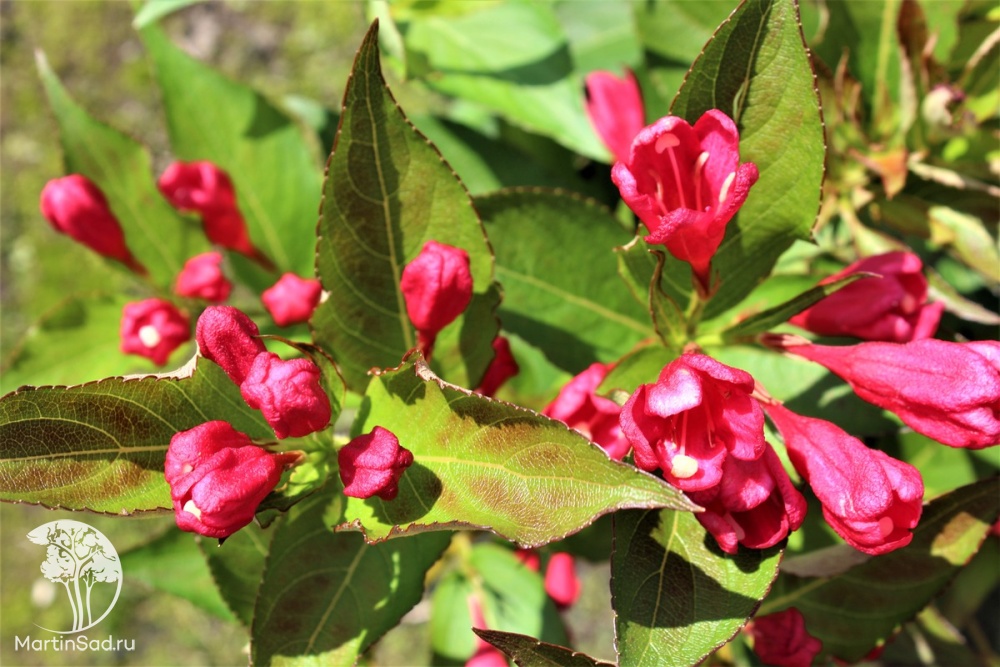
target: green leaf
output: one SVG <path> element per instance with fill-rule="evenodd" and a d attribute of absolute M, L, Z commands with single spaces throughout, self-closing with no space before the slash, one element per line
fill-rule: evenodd
<path fill-rule="evenodd" d="M 194 536 L 173 527 L 150 542 L 121 554 L 121 564 L 129 579 L 139 580 L 156 589 L 187 600 L 202 609 L 226 621 L 235 621 L 234 616 L 224 601 L 199 550 Z"/>
<path fill-rule="evenodd" d="M 447 384 L 434 377 L 421 360 L 377 376 L 370 385 L 355 433 L 366 433 L 379 425 L 393 432 L 414 456 L 414 464 L 402 475 L 398 497 L 392 501 L 348 498 L 344 524 L 337 529 L 362 529 L 369 540 L 375 541 L 415 532 L 463 527 L 486 528 L 524 547 L 540 546 L 581 529 L 599 516 L 624 508 L 668 507 L 690 511 L 695 507 L 670 485 L 632 467 L 609 459 L 604 451 L 564 425 L 523 408 L 492 400 Z"/>
<path fill-rule="evenodd" d="M 976 271 L 992 285 L 1000 284 L 1000 251 L 997 247 L 997 241 L 990 235 L 981 219 L 945 206 L 932 206 L 927 214 L 932 230 L 932 236 L 942 244 L 951 246 L 956 255 L 966 264 Z"/>
<path fill-rule="evenodd" d="M 139 32 L 152 60 L 157 82 L 162 92 L 172 151 L 178 160 L 210 160 L 227 172 L 233 181 L 239 205 L 254 244 L 281 270 L 304 276 L 312 276 L 315 251 L 315 227 L 320 196 L 320 169 L 299 128 L 289 117 L 253 89 L 229 79 L 174 46 L 159 27 L 150 24 Z M 234 267 L 257 288 L 267 287 L 275 280 L 234 254 Z"/>
<path fill-rule="evenodd" d="M 163 460 L 173 434 L 214 419 L 224 420 L 255 439 L 274 440 L 274 434 L 259 412 L 248 408 L 237 387 L 216 364 L 196 357 L 197 366 L 193 362 L 171 375 L 107 379 L 71 387 L 26 387 L 0 398 L 0 499 L 74 510 L 84 509 L 121 515 L 172 508 L 169 489 L 163 477 Z"/>
<path fill-rule="evenodd" d="M 565 647 L 542 642 L 532 637 L 521 634 L 474 628 L 475 633 L 511 658 L 518 667 L 544 667 L 550 665 L 554 667 L 612 667 L 612 663 L 603 662 Z"/>
<path fill-rule="evenodd" d="M 869 560 L 839 575 L 825 579 L 806 579 L 782 574 L 761 610 L 762 615 L 795 606 L 803 615 L 809 632 L 823 642 L 823 654 L 835 656 L 849 662 L 857 662 L 881 640 L 890 637 L 899 624 L 911 619 L 944 588 L 977 551 L 999 512 L 997 498 L 1000 493 L 1000 479 L 992 478 L 969 485 L 936 499 L 926 506 L 909 546 Z M 844 599 L 851 599 L 851 605 L 845 607 Z"/>
<path fill-rule="evenodd" d="M 469 598 L 474 592 L 471 582 L 457 570 L 452 570 L 440 579 L 434 587 L 431 599 L 432 609 L 429 628 L 431 644 L 435 654 L 454 661 L 466 661 L 475 653 L 476 647 L 475 637 L 470 630 L 473 625 L 469 604 Z"/>
<path fill-rule="evenodd" d="M 797 9 L 793 0 L 745 0 L 715 34 L 691 69 L 671 108 L 671 113 L 693 123 L 706 111 L 715 107 L 732 116 L 740 130 L 740 160 L 756 163 L 761 175 L 739 213 L 728 225 L 727 233 L 711 264 L 720 274 L 721 286 L 704 311 L 707 319 L 737 304 L 768 274 L 779 256 L 797 239 L 808 239 L 819 207 L 825 152 L 823 127 L 813 74 L 799 26 Z"/>
<path fill-rule="evenodd" d="M 679 354 L 655 343 L 637 349 L 630 353 L 617 362 L 601 383 L 596 392 L 600 395 L 607 395 L 615 389 L 630 394 L 634 392 L 640 384 L 654 383 L 665 366 L 677 358 Z"/>
<path fill-rule="evenodd" d="M 628 242 L 629 236 L 607 210 L 592 201 L 564 193 L 516 189 L 476 198 L 475 203 L 486 224 L 496 257 L 498 278 L 503 285 L 505 298 L 499 312 L 504 327 L 543 351 L 554 364 L 572 373 L 578 372 L 594 361 L 609 362 L 643 338 L 655 335 L 646 312 L 633 300 L 618 280 L 614 248 Z"/>
<path fill-rule="evenodd" d="M 651 248 L 640 236 L 636 236 L 626 245 L 614 249 L 618 256 L 618 271 L 636 300 L 647 309 L 652 319 L 654 327 L 664 344 L 680 349 L 686 341 L 686 318 L 680 308 L 690 300 L 690 273 L 686 265 L 680 262 L 670 261 L 662 250 Z"/>
<path fill-rule="evenodd" d="M 155 373 L 159 368 L 146 358 L 135 355 L 126 355 L 120 351 L 120 326 L 123 306 L 134 299 L 121 295 L 99 295 L 95 294 L 70 297 L 47 313 L 31 327 L 22 339 L 10 349 L 0 368 L 0 395 L 24 385 L 65 385 L 82 383 L 99 378 L 138 372 Z M 178 363 L 194 354 L 193 345 L 181 345 L 170 357 Z"/>
<path fill-rule="evenodd" d="M 135 15 L 132 24 L 135 29 L 139 30 L 148 25 L 155 23 L 160 19 L 184 8 L 198 3 L 204 0 L 147 0 Z"/>
<path fill-rule="evenodd" d="M 782 549 L 753 550 L 742 548 L 736 556 L 728 556 L 719 550 L 714 540 L 690 513 L 656 510 L 622 512 L 615 516 L 615 550 L 612 556 L 612 594 L 616 617 L 617 646 L 620 665 L 688 666 L 697 664 L 710 653 L 733 637 L 757 608 L 777 574 Z"/>
<path fill-rule="evenodd" d="M 72 99 L 48 64 L 43 54 L 37 52 L 37 67 L 52 110 L 58 123 L 67 172 L 83 174 L 101 189 L 124 232 L 127 246 L 158 286 L 170 287 L 187 258 L 207 249 L 207 241 L 193 230 L 165 200 L 154 185 L 150 155 L 144 146 L 126 135 L 92 117 Z"/>
<path fill-rule="evenodd" d="M 438 356 L 447 355 L 444 342 L 456 334 L 462 341 L 461 357 L 466 367 L 448 377 L 475 386 L 492 357 L 491 343 L 498 326 L 492 313 L 498 297 L 492 286 L 492 258 L 483 228 L 464 188 L 436 151 L 408 122 L 386 86 L 379 65 L 376 22 L 369 31 L 359 51 L 346 90 L 336 146 L 329 162 L 320 222 L 317 272 L 329 296 L 317 309 L 312 320 L 316 342 L 330 351 L 338 361 L 349 388 L 361 392 L 368 383 L 368 369 L 394 367 L 416 343 L 400 288 L 401 272 L 430 239 L 468 251 L 474 285 L 473 302 L 466 313 L 441 333 L 442 345 L 435 348 Z"/>
<path fill-rule="evenodd" d="M 362 536 L 354 533 L 332 534 L 326 526 L 325 513 L 332 500 L 336 506 L 343 498 L 339 485 L 325 493 L 315 495 L 292 508 L 287 520 L 278 526 L 264 571 L 256 604 L 252 632 L 251 659 L 254 664 L 311 665 L 354 665 L 364 651 L 396 624 L 421 598 L 426 571 L 438 559 L 451 538 L 450 533 L 431 533 L 377 545 L 367 545 Z"/>
<path fill-rule="evenodd" d="M 210 571 L 214 586 L 232 613 L 246 627 L 251 627 L 258 591 L 262 580 L 266 560 L 275 530 L 264 530 L 254 522 L 226 538 L 223 542 L 201 538 L 196 540 Z"/>

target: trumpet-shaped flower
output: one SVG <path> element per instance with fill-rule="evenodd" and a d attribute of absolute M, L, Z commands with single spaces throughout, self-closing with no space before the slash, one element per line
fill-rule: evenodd
<path fill-rule="evenodd" d="M 275 353 L 263 352 L 256 356 L 240 388 L 243 398 L 251 408 L 260 410 L 279 439 L 290 437 L 301 437 L 325 428 L 329 423 L 332 413 L 329 399 L 321 384 L 321 373 L 317 365 L 307 359 L 283 360 Z"/>
<path fill-rule="evenodd" d="M 609 71 L 596 71 L 587 75 L 585 81 L 587 96 L 586 110 L 591 123 L 604 143 L 617 161 L 628 161 L 632 141 L 645 125 L 645 113 L 640 88 L 632 71 L 627 70 L 621 79 Z"/>
<path fill-rule="evenodd" d="M 201 355 L 219 365 L 236 385 L 242 384 L 250 370 L 257 355 L 267 350 L 260 339 L 257 325 L 246 315 L 235 307 L 227 306 L 209 306 L 199 318 L 196 327 L 196 339 Z"/>
<path fill-rule="evenodd" d="M 408 315 L 418 334 L 418 344 L 425 356 L 429 356 L 435 340 L 441 330 L 460 316 L 471 300 L 473 285 L 468 254 L 465 250 L 431 240 L 426 242 L 421 252 L 402 270 L 401 287 Z"/>
<path fill-rule="evenodd" d="M 319 302 L 322 290 L 320 282 L 315 279 L 303 279 L 293 273 L 285 273 L 274 285 L 263 292 L 260 299 L 278 326 L 287 326 L 308 321 Z"/>
<path fill-rule="evenodd" d="M 345 495 L 358 498 L 366 498 L 377 496 L 385 500 L 392 500 L 397 496 L 399 480 L 405 471 L 413 462 L 413 454 L 399 444 L 398 438 L 390 431 L 380 426 L 375 426 L 371 432 L 355 438 L 338 452 L 338 459 L 341 479 L 345 486 L 344 491 Z"/>
<path fill-rule="evenodd" d="M 126 304 L 123 310 L 120 331 L 120 348 L 122 352 L 147 357 L 158 365 L 164 365 L 173 351 L 190 339 L 190 325 L 188 317 L 170 302 L 162 299 L 153 298 Z"/>
<path fill-rule="evenodd" d="M 224 275 L 221 268 L 222 256 L 217 252 L 207 252 L 188 259 L 176 280 L 174 290 L 179 296 L 202 299 L 216 303 L 226 301 L 231 291 L 232 285 Z"/>
<path fill-rule="evenodd" d="M 578 431 L 600 446 L 615 460 L 621 460 L 632 447 L 622 431 L 620 420 L 621 409 L 614 401 L 596 394 L 596 390 L 613 366 L 595 362 L 565 385 L 555 399 L 544 409 L 543 414 L 557 420 Z"/>

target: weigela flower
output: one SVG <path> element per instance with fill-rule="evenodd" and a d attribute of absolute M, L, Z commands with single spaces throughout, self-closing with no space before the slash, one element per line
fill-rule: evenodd
<path fill-rule="evenodd" d="M 398 483 L 405 470 L 413 463 L 413 456 L 411 452 L 400 445 L 396 436 L 390 431 L 380 426 L 375 426 L 371 432 L 355 438 L 338 452 L 338 459 L 341 479 L 345 486 L 344 491 L 345 495 L 358 498 L 366 498 L 377 496 L 385 500 L 392 500 L 398 495 Z"/>
<path fill-rule="evenodd" d="M 604 143 L 617 161 L 627 161 L 633 140 L 645 125 L 645 113 L 640 89 L 632 70 L 626 70 L 624 76 L 620 78 L 610 72 L 596 71 L 587 75 L 585 81 L 587 96 L 586 110 L 591 123 Z"/>
<path fill-rule="evenodd" d="M 943 303 L 927 304 L 927 281 L 922 272 L 922 262 L 917 255 L 907 252 L 891 252 L 862 259 L 821 281 L 820 285 L 828 284 L 855 273 L 864 272 L 879 274 L 881 278 L 863 278 L 846 286 L 790 319 L 790 323 L 821 335 L 830 336 L 851 336 L 871 341 L 905 342 L 932 337 L 936 330 L 944 307 Z"/>
<path fill-rule="evenodd" d="M 795 608 L 789 608 L 780 612 L 754 618 L 747 626 L 745 631 L 753 638 L 753 650 L 763 663 L 776 667 L 810 667 L 822 648 L 822 642 L 807 632 L 802 614 Z"/>
<path fill-rule="evenodd" d="M 784 439 L 789 456 L 796 469 L 808 482 L 822 505 L 824 516 L 830 526 L 852 546 L 862 552 L 874 555 L 886 553 L 909 544 L 922 511 L 923 485 L 921 475 L 913 466 L 890 457 L 883 452 L 871 449 L 830 422 L 798 415 L 776 404 L 764 407 Z"/>
<path fill-rule="evenodd" d="M 498 336 L 493 339 L 492 347 L 494 351 L 494 355 L 479 385 L 474 391 L 486 396 L 493 396 L 500 387 L 509 379 L 518 374 L 519 368 L 511 352 L 509 340 L 502 336 Z"/>
<path fill-rule="evenodd" d="M 402 270 L 401 287 L 408 315 L 418 333 L 418 344 L 425 356 L 429 356 L 437 335 L 441 330 L 460 316 L 471 300 L 473 285 L 468 254 L 465 250 L 431 240 L 426 242 L 420 253 Z"/>
<path fill-rule="evenodd" d="M 163 474 L 170 487 L 177 525 L 183 530 L 215 538 L 224 538 L 250 523 L 260 503 L 276 486 L 284 469 L 292 467 L 301 460 L 301 453 L 272 453 L 254 444 L 246 434 L 237 431 L 227 422 L 211 421 L 174 435 L 167 450 Z"/>
<path fill-rule="evenodd" d="M 121 262 L 137 273 L 145 274 L 146 270 L 135 259 L 126 245 L 124 234 L 119 222 L 113 213 L 102 191 L 90 180 L 78 173 L 51 180 L 43 188 L 40 199 L 41 212 L 57 232 L 64 234 L 101 255 Z"/>
<path fill-rule="evenodd" d="M 246 315 L 235 307 L 225 306 L 209 306 L 199 317 L 196 327 L 196 339 L 201 355 L 219 365 L 236 385 L 242 384 L 248 374 L 257 355 L 266 351 L 264 344 L 260 339 L 257 325 Z"/>
<path fill-rule="evenodd" d="M 903 422 L 918 432 L 947 445 L 976 449 L 1000 443 L 1000 343 L 993 341 L 955 343 L 932 339 L 924 339 L 902 344 L 873 342 L 843 347 L 812 345 L 784 345 L 783 350 L 821 364 L 848 382 L 860 398 L 897 414 Z"/>
<path fill-rule="evenodd" d="M 739 133 L 732 120 L 720 111 L 714 109 L 705 112 L 692 128 L 683 118 L 668 116 L 641 130 L 633 142 L 628 159 L 615 163 L 611 176 L 626 203 L 638 216 L 650 232 L 645 239 L 648 243 L 665 245 L 670 253 L 680 260 L 690 263 L 696 280 L 702 291 L 709 292 L 711 260 L 724 237 L 727 224 L 743 204 L 759 175 L 754 163 L 739 164 Z"/>
<path fill-rule="evenodd" d="M 156 298 L 152 298 L 137 302 L 132 302 L 124 305 L 120 329 L 120 348 L 122 352 L 147 357 L 158 365 L 165 365 L 171 353 L 190 338 L 190 323 L 188 317 L 169 301 Z"/>
<path fill-rule="evenodd" d="M 575 560 L 571 554 L 563 552 L 553 553 L 547 565 L 544 580 L 545 590 L 560 609 L 565 609 L 573 605 L 579 597 L 581 585 L 575 571 Z"/>
<path fill-rule="evenodd" d="M 685 491 L 705 490 L 716 485 L 722 480 L 724 462 L 729 455 L 745 461 L 758 459 L 766 449 L 763 430 L 764 416 L 759 404 L 750 395 L 754 388 L 754 379 L 744 371 L 730 367 L 702 354 L 684 354 L 664 368 L 655 384 L 641 384 L 622 408 L 620 419 L 622 431 L 634 449 L 636 466 L 648 471 L 662 470 L 667 481 Z"/>
<path fill-rule="evenodd" d="M 232 284 L 224 275 L 221 268 L 222 256 L 217 252 L 207 252 L 188 259 L 175 282 L 174 292 L 180 296 L 201 299 L 212 302 L 223 302 L 228 298 L 232 288 Z"/>
<path fill-rule="evenodd" d="M 301 437 L 325 428 L 329 423 L 332 413 L 329 399 L 321 385 L 321 372 L 314 362 L 301 358 L 284 361 L 275 353 L 263 352 L 255 357 L 246 377 L 240 386 L 241 395 L 251 408 L 260 410 L 278 438 Z"/>
<path fill-rule="evenodd" d="M 543 410 L 543 414 L 557 420 L 578 431 L 604 449 L 612 459 L 621 460 L 632 447 L 622 430 L 619 418 L 622 410 L 613 400 L 596 395 L 596 390 L 613 366 L 595 362 L 565 385 L 555 399 Z"/>
<path fill-rule="evenodd" d="M 263 292 L 260 299 L 278 326 L 287 326 L 308 321 L 319 302 L 322 290 L 320 282 L 315 279 L 304 279 L 292 273 L 285 273 L 274 285 Z"/>

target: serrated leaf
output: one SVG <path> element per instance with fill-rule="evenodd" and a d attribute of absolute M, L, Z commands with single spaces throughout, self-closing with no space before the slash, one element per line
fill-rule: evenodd
<path fill-rule="evenodd" d="M 478 636 L 506 654 L 520 667 L 612 667 L 612 663 L 603 662 L 565 647 L 543 642 L 526 635 L 487 629 L 472 629 Z"/>
<path fill-rule="evenodd" d="M 315 251 L 315 227 L 321 188 L 319 165 L 295 122 L 253 89 L 229 79 L 174 46 L 159 27 L 150 24 L 139 32 L 151 57 L 157 82 L 162 92 L 172 152 L 178 160 L 210 160 L 227 172 L 233 181 L 239 206 L 254 244 L 283 271 L 290 271 L 304 277 L 312 276 Z M 233 253 L 233 265 L 245 280 L 259 288 L 268 287 L 275 279 Z"/>
<path fill-rule="evenodd" d="M 572 373 L 579 372 L 594 361 L 610 362 L 642 338 L 655 336 L 648 313 L 638 306 L 618 280 L 613 248 L 629 241 L 629 236 L 608 211 L 595 202 L 561 192 L 516 189 L 476 198 L 475 203 L 486 224 L 496 257 L 498 280 L 502 283 L 505 297 L 499 313 L 504 327 L 543 351 L 554 364 Z"/>
<path fill-rule="evenodd" d="M 124 514 L 172 508 L 168 488 L 163 476 L 163 460 L 171 438 L 176 433 L 214 419 L 224 420 L 255 439 L 274 440 L 274 434 L 260 413 L 247 407 L 238 388 L 217 365 L 198 357 L 196 366 L 186 367 L 173 376 L 111 378 L 72 387 L 26 387 L 0 398 L 0 499 L 68 509 Z"/>
<path fill-rule="evenodd" d="M 339 503 L 341 487 L 337 486 L 325 493 L 315 495 L 292 508 L 287 520 L 278 527 L 265 568 L 255 609 L 252 633 L 251 658 L 254 664 L 311 665 L 354 665 L 364 651 L 397 623 L 421 598 L 426 570 L 438 559 L 452 537 L 446 532 L 426 534 L 376 545 L 367 545 L 361 535 L 350 533 L 335 534 L 328 530 L 324 517 L 333 495 L 334 503 Z"/>
<path fill-rule="evenodd" d="M 377 424 L 393 432 L 415 458 L 400 480 L 398 497 L 393 500 L 348 498 L 344 524 L 337 529 L 361 529 L 371 541 L 414 532 L 462 527 L 487 528 L 522 546 L 540 546 L 583 528 L 599 516 L 622 508 L 669 507 L 690 511 L 694 506 L 676 489 L 646 473 L 608 458 L 602 450 L 562 424 L 526 409 L 490 399 L 446 384 L 432 375 L 421 360 L 374 378 L 364 401 L 369 406 L 355 426 L 355 433 L 370 432 Z"/>
<path fill-rule="evenodd" d="M 737 555 L 729 556 L 719 550 L 713 537 L 702 527 L 693 514 L 666 510 L 621 512 L 615 516 L 615 548 L 612 558 L 612 596 L 616 615 L 617 649 L 621 665 L 689 666 L 697 664 L 707 655 L 733 637 L 755 611 L 776 577 L 782 549 L 751 550 L 741 547 Z"/>
<path fill-rule="evenodd" d="M 189 226 L 160 194 L 154 183 L 150 155 L 145 147 L 133 139 L 92 117 L 72 99 L 40 51 L 37 55 L 37 67 L 52 110 L 58 123 L 67 172 L 85 175 L 101 189 L 124 232 L 128 248 L 149 273 L 151 279 L 161 287 L 170 287 L 187 258 L 207 249 L 209 243 Z"/>
<path fill-rule="evenodd" d="M 349 388 L 361 392 L 368 383 L 368 369 L 392 367 L 417 343 L 400 288 L 402 270 L 430 239 L 468 251 L 474 285 L 473 305 L 441 334 L 442 345 L 451 330 L 461 332 L 463 367 L 448 375 L 452 379 L 475 386 L 492 357 L 491 343 L 498 326 L 492 313 L 498 297 L 492 286 L 492 257 L 481 224 L 464 187 L 435 150 L 408 122 L 384 83 L 379 62 L 376 21 L 367 34 L 357 56 L 345 95 L 337 141 L 328 165 L 320 223 L 316 263 L 318 275 L 330 296 L 319 305 L 312 319 L 315 340 L 336 357 Z M 439 356 L 448 352 L 436 346 Z"/>
<path fill-rule="evenodd" d="M 733 118 L 739 128 L 741 161 L 755 163 L 761 175 L 739 213 L 728 225 L 726 236 L 712 262 L 713 270 L 720 272 L 721 286 L 705 309 L 706 320 L 739 303 L 770 271 L 779 256 L 797 239 L 808 239 L 818 211 L 824 170 L 825 149 L 823 127 L 813 74 L 799 26 L 797 8 L 793 0 L 744 0 L 728 21 L 722 24 L 692 67 L 670 110 L 693 124 L 707 109 L 718 108 Z"/>
<path fill-rule="evenodd" d="M 242 624 L 248 628 L 252 625 L 255 604 L 271 542 L 276 531 L 263 529 L 252 523 L 227 538 L 220 544 L 218 540 L 198 538 L 197 543 L 207 564 L 215 587 L 229 609 Z M 194 541 L 188 534 L 187 539 Z"/>
<path fill-rule="evenodd" d="M 761 609 L 762 615 L 795 606 L 803 615 L 809 632 L 823 642 L 823 655 L 833 655 L 850 662 L 858 661 L 882 639 L 889 637 L 900 623 L 911 619 L 939 593 L 974 555 L 1000 512 L 1000 479 L 994 477 L 965 486 L 934 500 L 927 506 L 908 546 L 869 560 L 838 576 L 825 579 L 804 579 L 783 575 L 776 582 L 774 590 Z M 844 605 L 845 598 L 852 600 L 849 606 Z"/>

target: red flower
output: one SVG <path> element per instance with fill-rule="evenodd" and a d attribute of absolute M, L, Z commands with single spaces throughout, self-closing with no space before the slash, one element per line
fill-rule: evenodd
<path fill-rule="evenodd" d="M 202 299 L 212 302 L 223 302 L 228 298 L 233 285 L 224 276 L 221 269 L 222 255 L 217 252 L 207 252 L 193 257 L 186 262 L 176 281 L 174 290 L 179 296 Z"/>
<path fill-rule="evenodd" d="M 540 568 L 540 558 L 536 550 L 530 549 L 516 549 L 514 552 L 515 557 L 524 564 L 526 568 L 537 573 Z"/>
<path fill-rule="evenodd" d="M 429 356 L 437 335 L 441 330 L 461 315 L 471 300 L 473 285 L 468 254 L 465 250 L 431 240 L 426 242 L 420 254 L 404 267 L 401 279 L 401 287 L 409 318 L 418 332 L 419 346 L 425 356 Z"/>
<path fill-rule="evenodd" d="M 246 315 L 235 307 L 225 306 L 209 306 L 199 317 L 196 327 L 196 338 L 201 355 L 219 365 L 236 385 L 242 384 L 250 370 L 254 360 L 259 354 L 266 351 L 264 344 L 260 339 L 257 325 Z"/>
<path fill-rule="evenodd" d="M 113 213 L 103 193 L 93 182 L 78 173 L 51 180 L 43 188 L 40 199 L 41 212 L 57 232 L 67 235 L 101 255 L 121 262 L 137 273 L 145 275 L 146 270 L 132 255 L 126 244 L 124 234 L 119 222 Z"/>
<path fill-rule="evenodd" d="M 751 462 L 727 456 L 723 465 L 721 484 L 704 491 L 691 492 L 690 496 L 693 501 L 704 507 L 705 511 L 695 515 L 698 520 L 715 538 L 722 550 L 733 555 L 738 552 L 738 543 L 755 550 L 773 546 L 800 527 L 807 511 L 806 500 L 793 486 L 778 457 L 770 447 L 766 447 L 761 457 Z"/>
<path fill-rule="evenodd" d="M 546 592 L 561 610 L 573 605 L 579 597 L 581 586 L 575 570 L 575 560 L 571 554 L 562 552 L 552 554 L 547 565 L 544 582 Z"/>
<path fill-rule="evenodd" d="M 725 234 L 726 225 L 744 203 L 751 187 L 758 179 L 758 168 L 752 163 L 739 164 L 739 135 L 734 122 L 719 110 L 706 111 L 693 127 L 679 117 L 668 116 L 641 130 L 634 140 L 628 159 L 614 164 L 612 178 L 625 201 L 649 230 L 647 243 L 664 244 L 675 257 L 691 264 L 694 275 L 703 292 L 709 292 L 710 263 Z"/>
<path fill-rule="evenodd" d="M 850 284 L 790 319 L 790 323 L 821 335 L 832 336 L 851 336 L 872 341 L 906 342 L 933 336 L 944 308 L 944 303 L 927 304 L 927 282 L 922 272 L 922 262 L 917 255 L 907 252 L 891 252 L 866 258 L 854 263 L 818 283 L 825 285 L 855 273 L 866 272 L 880 274 L 882 278 L 864 278 Z"/>
<path fill-rule="evenodd" d="M 631 70 L 626 69 L 624 77 L 619 78 L 610 72 L 596 71 L 587 75 L 585 81 L 587 96 L 586 110 L 591 123 L 616 160 L 624 162 L 628 160 L 632 141 L 645 125 L 645 113 L 640 88 Z"/>
<path fill-rule="evenodd" d="M 508 662 L 504 654 L 476 634 L 476 646 L 474 655 L 465 663 L 465 667 L 508 667 Z M 466 598 L 473 628 L 488 629 L 486 624 L 481 606 L 475 595 L 471 594 Z"/>
<path fill-rule="evenodd" d="M 753 639 L 753 649 L 762 662 L 773 667 L 810 667 L 822 648 L 822 642 L 807 632 L 802 614 L 796 608 L 789 608 L 783 611 L 755 618 L 746 627 L 746 631 Z"/>
<path fill-rule="evenodd" d="M 171 353 L 190 338 L 190 320 L 170 302 L 162 299 L 152 298 L 137 302 L 131 302 L 124 306 L 120 330 L 120 348 L 123 353 L 140 355 L 148 358 L 158 365 L 165 365 Z"/>
<path fill-rule="evenodd" d="M 599 445 L 615 460 L 621 460 L 632 447 L 623 432 L 619 420 L 622 409 L 613 400 L 596 395 L 596 390 L 613 366 L 609 364 L 594 363 L 566 384 L 555 399 L 544 409 L 543 414 L 566 424 Z"/>
<path fill-rule="evenodd" d="M 345 495 L 358 498 L 368 498 L 376 495 L 385 500 L 392 500 L 397 496 L 399 480 L 404 472 L 413 462 L 414 458 L 410 451 L 402 447 L 394 434 L 381 426 L 377 426 L 369 433 L 356 437 L 338 452 L 338 459 L 341 479 L 345 486 L 344 491 Z"/>
<path fill-rule="evenodd" d="M 500 387 L 509 379 L 518 374 L 519 368 L 512 354 L 508 339 L 502 336 L 496 336 L 492 344 L 494 355 L 479 385 L 474 391 L 486 396 L 493 396 Z"/>
<path fill-rule="evenodd" d="M 259 409 L 280 440 L 289 437 L 301 437 L 325 428 L 329 423 L 332 413 L 329 399 L 321 385 L 321 371 L 312 361 L 300 358 L 286 361 L 271 352 L 262 352 L 256 356 L 240 388 L 243 398 L 251 408 Z"/>
<path fill-rule="evenodd" d="M 320 282 L 314 279 L 303 279 L 292 273 L 285 273 L 274 285 L 263 292 L 260 299 L 278 326 L 288 326 L 299 323 L 307 322 L 318 304 L 322 290 Z"/>
<path fill-rule="evenodd" d="M 766 406 L 767 412 L 783 436 L 791 460 L 796 469 L 809 483 L 822 505 L 825 519 L 850 545 L 862 552 L 874 555 L 890 552 L 909 543 L 922 511 L 923 485 L 920 473 L 913 466 L 892 458 L 880 451 L 871 449 L 830 422 L 800 416 L 777 404 Z"/>
<path fill-rule="evenodd" d="M 170 487 L 177 525 L 183 530 L 215 538 L 225 538 L 251 522 L 260 503 L 276 486 L 284 469 L 292 467 L 301 460 L 301 453 L 271 453 L 254 444 L 246 434 L 236 431 L 228 422 L 211 421 L 174 435 L 168 448 L 164 466 L 164 476 Z"/>
<path fill-rule="evenodd" d="M 759 458 L 766 449 L 763 430 L 764 418 L 761 408 L 750 395 L 754 387 L 754 379 L 744 371 L 729 367 L 703 354 L 684 354 L 663 369 L 656 383 L 641 385 L 622 408 L 620 420 L 622 430 L 634 449 L 636 465 L 649 472 L 661 468 L 667 481 L 685 491 L 703 490 L 717 485 L 723 477 L 723 464 L 728 454 L 746 462 Z"/>
<path fill-rule="evenodd" d="M 955 343 L 932 339 L 924 339 L 902 344 L 873 342 L 844 347 L 812 345 L 784 345 L 785 351 L 819 363 L 844 379 L 862 399 L 895 413 L 914 430 L 953 447 L 983 448 L 1000 442 L 1000 343 L 993 341 Z"/>

